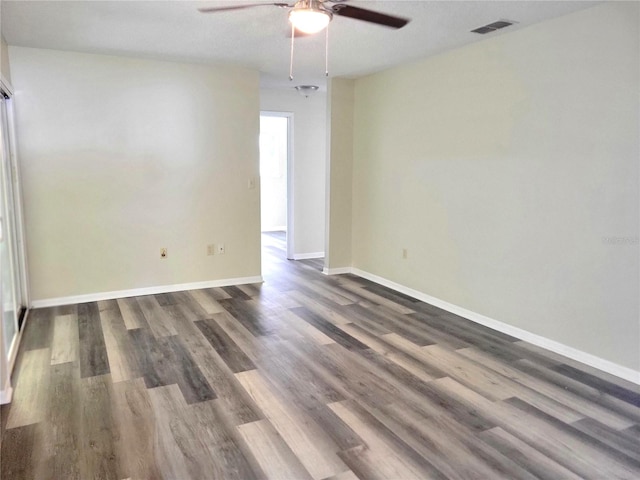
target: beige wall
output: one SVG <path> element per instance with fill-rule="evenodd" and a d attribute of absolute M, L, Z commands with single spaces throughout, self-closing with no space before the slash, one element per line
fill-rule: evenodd
<path fill-rule="evenodd" d="M 639 273 L 638 237 L 639 233 L 639 52 L 638 2 L 620 2 L 604 4 L 478 43 L 445 54 L 356 81 L 354 151 L 353 266 L 446 301 L 635 370 L 640 370 Z M 408 260 L 402 260 L 402 248 L 408 248 Z"/>
<path fill-rule="evenodd" d="M 325 266 L 328 270 L 352 266 L 352 184 L 353 180 L 354 84 L 353 80 L 335 78 L 331 80 L 329 88 L 329 117 L 330 125 L 328 138 L 329 152 L 329 181 L 327 187 L 328 210 L 327 221 L 327 249 L 325 261 Z"/>
<path fill-rule="evenodd" d="M 326 133 L 326 92 L 319 91 L 306 98 L 293 89 L 264 89 L 260 93 L 260 108 L 264 111 L 293 112 L 293 178 L 294 228 L 294 254 L 301 255 L 312 253 L 324 252 L 325 229 Z"/>
<path fill-rule="evenodd" d="M 15 93 L 18 145 L 21 157 L 25 207 L 26 233 L 33 300 L 121 290 L 260 275 L 259 189 L 248 190 L 248 177 L 258 178 L 259 89 L 257 72 L 244 69 L 149 61 L 136 59 L 14 47 L 9 47 Z M 206 244 L 224 242 L 226 255 L 206 256 Z M 160 247 L 168 247 L 168 258 L 160 259 Z"/>
<path fill-rule="evenodd" d="M 0 73 L 7 81 L 11 82 L 11 74 L 9 60 L 8 50 L 8 46 L 3 36 L 0 35 Z"/>

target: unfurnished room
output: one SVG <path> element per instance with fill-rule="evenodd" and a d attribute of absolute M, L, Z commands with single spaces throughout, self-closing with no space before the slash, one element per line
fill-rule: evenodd
<path fill-rule="evenodd" d="M 640 1 L 329 0 L 0 0 L 0 479 L 198 480 L 637 479 L 640 473 Z"/>

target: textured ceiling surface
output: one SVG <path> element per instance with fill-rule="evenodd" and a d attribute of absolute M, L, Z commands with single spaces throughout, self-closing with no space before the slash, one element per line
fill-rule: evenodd
<path fill-rule="evenodd" d="M 199 13 L 197 8 L 204 7 L 267 2 L 260 0 L 223 1 L 159 0 L 59 1 L 1 0 L 1 32 L 10 45 L 181 61 L 240 65 L 260 70 L 263 86 L 288 86 L 290 44 L 287 11 L 273 6 L 211 14 Z M 590 6 L 601 2 L 569 1 L 418 1 L 414 0 L 382 1 L 350 0 L 348 4 L 412 19 L 406 27 L 398 30 L 335 15 L 329 27 L 329 76 L 357 77 L 448 50 L 495 35 L 503 35 L 520 28 Z M 296 39 L 294 57 L 294 84 L 308 83 L 324 85 L 325 59 L 325 37 L 323 33 Z M 484 36 L 472 33 L 472 29 L 502 19 L 517 21 L 515 25 Z"/>

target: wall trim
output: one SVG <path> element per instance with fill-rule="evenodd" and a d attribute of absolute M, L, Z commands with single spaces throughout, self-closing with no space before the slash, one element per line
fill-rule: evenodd
<path fill-rule="evenodd" d="M 636 384 L 640 384 L 640 372 L 547 338 L 491 318 L 445 301 L 371 273 L 354 267 L 325 268 L 321 272 L 326 275 L 353 274 L 440 308 L 500 332 L 507 334 L 603 371 Z M 32 302 L 31 308 L 39 308 L 112 299 L 197 289 L 257 283 L 262 283 L 264 279 L 260 276 L 254 276 L 181 284 L 142 288 L 38 300 Z M 0 391 L 0 402 L 4 403 L 5 398 L 10 400 L 12 392 L 10 388 Z M 303 254 L 305 258 L 318 258 L 325 255 L 311 254 Z"/>
<path fill-rule="evenodd" d="M 353 268 L 351 267 L 344 267 L 330 268 L 324 267 L 322 271 L 323 275 L 333 275 L 346 274 L 353 273 Z"/>
<path fill-rule="evenodd" d="M 309 253 L 295 254 L 293 256 L 293 260 L 300 260 L 311 259 L 322 258 L 326 255 L 325 254 L 324 252 L 313 252 Z"/>
<path fill-rule="evenodd" d="M 640 372 L 558 342 L 491 318 L 410 288 L 374 274 L 355 268 L 350 268 L 351 273 L 440 308 L 495 330 L 512 336 L 595 368 L 636 384 L 640 384 Z"/>
<path fill-rule="evenodd" d="M 0 391 L 0 404 L 6 404 L 11 403 L 13 390 L 10 386 Z"/>
<path fill-rule="evenodd" d="M 239 285 L 264 282 L 262 276 L 253 276 L 251 277 L 243 277 L 179 284 L 150 287 L 88 294 L 72 296 L 35 300 L 31 302 L 31 308 L 40 308 L 106 300 L 129 297 L 157 294 L 216 287 Z"/>

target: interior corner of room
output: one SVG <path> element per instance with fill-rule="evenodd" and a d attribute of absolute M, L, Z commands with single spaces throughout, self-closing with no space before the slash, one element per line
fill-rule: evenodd
<path fill-rule="evenodd" d="M 19 172 L 15 222 L 16 270 L 21 262 L 25 278 L 14 277 L 25 307 L 109 298 L 129 292 L 168 291 L 194 285 L 225 285 L 261 280 L 261 216 L 259 142 L 261 112 L 279 112 L 292 122 L 295 139 L 287 172 L 289 219 L 272 221 L 272 228 L 285 226 L 293 240 L 287 255 L 294 259 L 323 255 L 325 274 L 353 273 L 640 384 L 639 236 L 639 159 L 640 151 L 638 2 L 608 2 L 360 78 L 329 78 L 327 86 L 308 98 L 277 88 L 261 88 L 258 70 L 230 65 L 210 65 L 35 48 L 8 44 L 2 37 L 1 74 L 13 105 L 3 117 L 7 133 L 2 145 L 12 144 Z M 3 331 L 2 380 L 8 379 L 11 356 L 19 330 Z M 207 246 L 223 244 L 224 254 L 207 255 Z"/>

